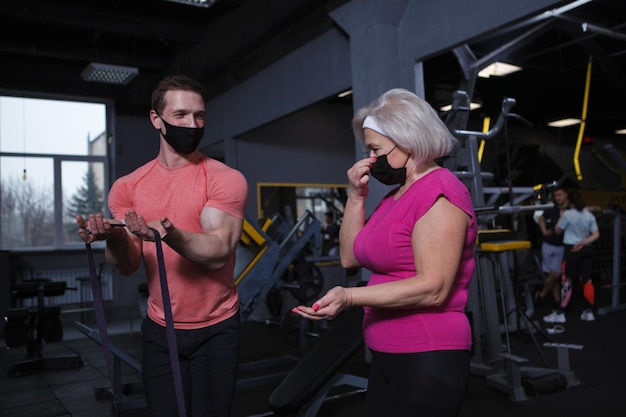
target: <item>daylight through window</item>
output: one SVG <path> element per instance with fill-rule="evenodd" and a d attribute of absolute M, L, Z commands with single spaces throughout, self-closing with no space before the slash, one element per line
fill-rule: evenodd
<path fill-rule="evenodd" d="M 81 244 L 76 232 L 74 215 L 105 211 L 106 192 L 108 188 L 108 136 L 106 126 L 106 104 L 98 103 L 30 98 L 0 95 L 0 250 L 54 249 L 67 248 Z"/>

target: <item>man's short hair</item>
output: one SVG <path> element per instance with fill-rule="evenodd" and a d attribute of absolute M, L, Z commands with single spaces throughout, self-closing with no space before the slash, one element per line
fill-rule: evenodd
<path fill-rule="evenodd" d="M 179 90 L 197 92 L 205 101 L 203 85 L 194 79 L 185 75 L 179 74 L 176 75 L 171 75 L 164 78 L 160 81 L 152 92 L 151 103 L 151 108 L 160 114 L 165 107 L 165 95 L 168 91 Z"/>

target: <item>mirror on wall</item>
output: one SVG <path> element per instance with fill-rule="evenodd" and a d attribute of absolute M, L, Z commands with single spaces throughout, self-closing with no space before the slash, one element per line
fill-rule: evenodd
<path fill-rule="evenodd" d="M 300 217 L 308 210 L 319 220 L 322 226 L 323 244 L 323 253 L 333 253 L 332 248 L 338 245 L 338 230 L 341 224 L 348 191 L 348 184 L 315 184 L 293 183 L 257 183 L 258 219 L 271 218 L 278 213 L 289 224 L 295 224 Z"/>
<path fill-rule="evenodd" d="M 340 223 L 343 215 L 344 207 L 347 196 L 348 184 L 315 184 L 293 183 L 257 183 L 258 219 L 268 218 L 278 213 L 287 220 L 296 220 L 309 209 L 323 224 L 325 212 L 333 212 L 334 220 Z"/>

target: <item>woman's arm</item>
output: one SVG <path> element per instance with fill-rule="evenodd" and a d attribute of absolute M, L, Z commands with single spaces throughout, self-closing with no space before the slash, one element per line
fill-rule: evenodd
<path fill-rule="evenodd" d="M 365 223 L 365 201 L 369 193 L 368 183 L 371 167 L 376 158 L 366 158 L 356 162 L 347 172 L 348 181 L 350 186 L 348 199 L 345 206 L 339 236 L 339 244 L 341 264 L 345 268 L 350 268 L 361 267 L 355 256 L 353 248 L 355 239 L 358 233 L 363 227 Z"/>
<path fill-rule="evenodd" d="M 369 306 L 387 308 L 398 308 L 402 307 L 421 308 L 440 306 L 446 301 L 456 278 L 464 246 L 470 219 L 467 214 L 444 198 L 440 198 L 422 218 L 415 224 L 412 235 L 412 243 L 417 275 L 410 278 L 372 286 L 344 288 L 336 287 L 331 290 L 311 307 L 299 306 L 294 312 L 311 319 L 332 319 L 348 306 Z"/>
<path fill-rule="evenodd" d="M 415 224 L 412 235 L 412 244 L 414 260 L 417 273 L 415 277 L 374 286 L 350 288 L 352 305 L 382 307 L 413 307 L 417 308 L 439 306 L 445 302 L 455 281 L 463 250 L 470 218 L 467 214 L 444 198 L 439 198 L 431 208 Z"/>
<path fill-rule="evenodd" d="M 584 246 L 589 245 L 596 241 L 600 236 L 599 230 L 594 230 L 596 231 L 591 231 L 591 233 L 584 239 L 579 242 L 573 246 L 572 251 L 573 252 L 577 252 L 581 250 Z"/>
<path fill-rule="evenodd" d="M 345 206 L 343 219 L 339 234 L 339 245 L 341 264 L 344 268 L 350 268 L 361 267 L 355 256 L 353 248 L 355 239 L 358 233 L 363 227 L 365 223 L 365 198 L 349 197 Z"/>

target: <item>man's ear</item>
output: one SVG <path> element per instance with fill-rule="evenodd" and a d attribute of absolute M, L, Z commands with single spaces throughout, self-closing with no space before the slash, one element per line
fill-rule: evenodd
<path fill-rule="evenodd" d="M 160 131 L 163 126 L 163 124 L 161 118 L 158 113 L 154 110 L 150 110 L 149 117 L 152 124 L 154 128 Z"/>

